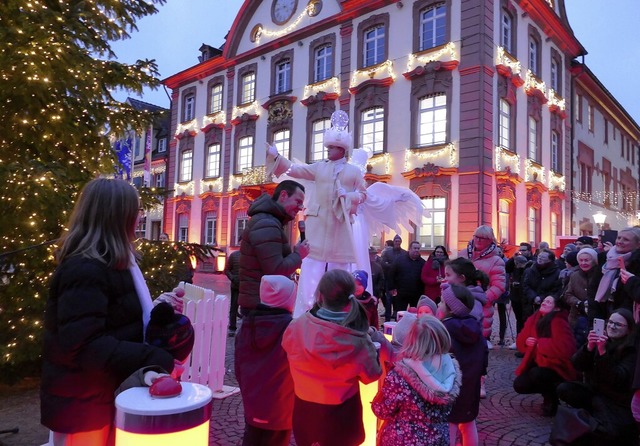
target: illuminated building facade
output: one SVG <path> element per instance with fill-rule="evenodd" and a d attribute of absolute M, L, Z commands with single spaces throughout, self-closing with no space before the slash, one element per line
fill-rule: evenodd
<path fill-rule="evenodd" d="M 504 243 L 549 241 L 554 248 L 556 235 L 580 233 L 581 210 L 572 204 L 580 177 L 576 175 L 581 141 L 598 153 L 602 148 L 581 138 L 582 129 L 573 126 L 572 100 L 576 89 L 607 117 L 609 124 L 623 130 L 632 157 L 611 162 L 610 191 L 614 191 L 614 164 L 620 189 L 624 171 L 624 188 L 637 187 L 639 128 L 603 87 L 595 93 L 596 78 L 573 61 L 586 53 L 568 24 L 563 1 L 527 0 L 413 0 L 245 0 L 220 51 L 204 44 L 200 63 L 163 81 L 172 90 L 171 131 L 167 177 L 174 194 L 166 203 L 164 226 L 172 238 L 236 249 L 247 219 L 247 208 L 258 195 L 276 187 L 264 174 L 265 141 L 272 141 L 284 156 L 310 163 L 324 159 L 322 136 L 334 109 L 347 111 L 355 147 L 368 146 L 373 153 L 365 179 L 409 187 L 421 197 L 429 212 L 412 234 L 402 234 L 404 240 L 419 239 L 425 252 L 440 243 L 454 252 L 465 247 L 477 225 L 489 224 Z M 385 233 L 374 236 L 371 243 L 377 247 L 395 234 Z M 599 165 L 599 154 L 591 166 Z"/>

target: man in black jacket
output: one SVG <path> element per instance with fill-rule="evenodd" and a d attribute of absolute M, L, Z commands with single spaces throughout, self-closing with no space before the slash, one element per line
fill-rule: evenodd
<path fill-rule="evenodd" d="M 255 308 L 260 302 L 259 289 L 262 276 L 267 275 L 281 275 L 289 277 L 301 266 L 302 260 L 309 252 L 309 241 L 302 241 L 295 245 L 292 252 L 289 241 L 284 229 L 284 225 L 295 218 L 297 213 L 302 209 L 304 198 L 304 187 L 295 181 L 285 180 L 278 185 L 271 197 L 265 194 L 255 200 L 248 210 L 248 214 L 251 218 L 243 233 L 240 248 L 240 275 L 239 304 L 244 313 Z"/>
<path fill-rule="evenodd" d="M 420 242 L 414 241 L 410 243 L 408 254 L 399 256 L 391 265 L 388 288 L 394 300 L 394 317 L 396 317 L 398 311 L 402 311 L 407 310 L 407 306 L 416 306 L 419 298 L 423 291 L 424 286 L 421 280 L 421 272 L 425 261 L 420 254 Z"/>

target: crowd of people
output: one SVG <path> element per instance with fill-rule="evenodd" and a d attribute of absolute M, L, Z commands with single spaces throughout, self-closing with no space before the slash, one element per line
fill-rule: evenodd
<path fill-rule="evenodd" d="M 326 139 L 330 159 L 320 166 L 293 165 L 269 145 L 267 159 L 274 172 L 304 179 L 304 184 L 287 178 L 271 193 L 253 201 L 238 252 L 229 256 L 226 273 L 231 283 L 230 335 L 235 335 L 235 371 L 242 395 L 245 418 L 244 445 L 287 446 L 293 434 L 297 445 L 360 445 L 364 439 L 363 406 L 368 404 L 380 421 L 378 445 L 479 445 L 476 423 L 489 366 L 494 310 L 498 308 L 498 344 L 513 349 L 520 359 L 512 386 L 518 394 L 541 394 L 543 416 L 556 417 L 553 430 L 567 430 L 567 417 L 578 412 L 589 427 L 571 444 L 637 445 L 640 416 L 640 374 L 637 327 L 640 320 L 640 228 L 622 228 L 614 242 L 597 242 L 589 236 L 580 236 L 557 256 L 545 241 L 535 247 L 523 241 L 513 256 L 505 256 L 490 226 L 479 226 L 461 253 L 437 245 L 424 260 L 419 241 L 410 241 L 404 250 L 401 235 L 394 236 L 381 252 L 366 246 L 364 256 L 348 251 L 359 246 L 351 230 L 360 204 L 373 199 L 357 172 L 344 164 L 350 140 L 338 129 Z M 133 187 L 122 180 L 96 179 L 84 187 L 56 255 L 59 265 L 52 280 L 45 319 L 41 412 L 43 424 L 52 430 L 54 445 L 113 445 L 114 397 L 125 385 L 151 385 L 166 374 L 177 380 L 193 343 L 193 333 L 175 297 L 153 301 L 136 261 L 133 244 L 140 200 Z M 321 228 L 292 245 L 284 228 L 304 208 L 308 226 Z M 373 402 L 360 401 L 360 383 L 382 382 Z M 511 344 L 506 346 L 509 309 L 517 321 Z M 319 203 L 309 203 L 304 194 L 311 192 Z M 301 267 L 300 281 L 293 280 Z M 391 341 L 383 334 L 390 328 Z"/>

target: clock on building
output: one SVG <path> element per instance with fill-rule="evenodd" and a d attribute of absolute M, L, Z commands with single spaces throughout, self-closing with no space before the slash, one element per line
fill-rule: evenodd
<path fill-rule="evenodd" d="M 298 0 L 273 0 L 271 11 L 272 20 L 275 24 L 282 25 L 289 21 L 293 15 L 297 8 Z"/>

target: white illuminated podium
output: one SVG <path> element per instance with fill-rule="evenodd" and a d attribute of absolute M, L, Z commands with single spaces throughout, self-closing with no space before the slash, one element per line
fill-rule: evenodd
<path fill-rule="evenodd" d="M 182 381 L 182 392 L 179 396 L 168 398 L 152 398 L 147 387 L 141 387 L 131 388 L 119 394 L 116 398 L 116 446 L 136 446 L 149 445 L 160 446 L 187 445 L 192 446 L 209 444 L 209 423 L 212 411 L 212 391 L 206 386 Z"/>

